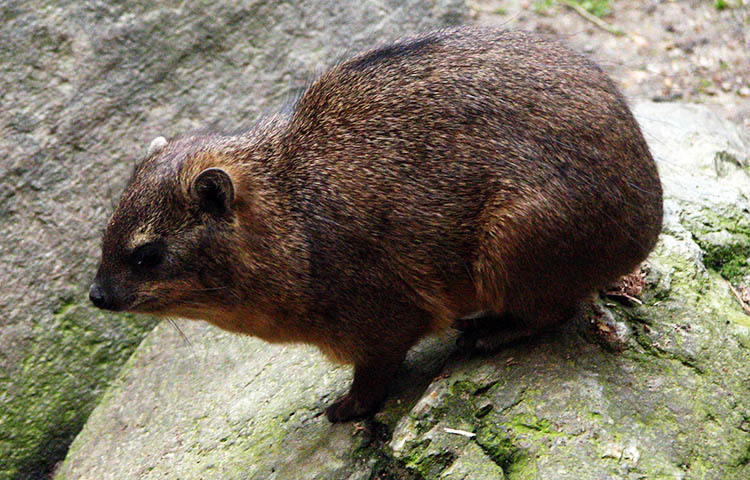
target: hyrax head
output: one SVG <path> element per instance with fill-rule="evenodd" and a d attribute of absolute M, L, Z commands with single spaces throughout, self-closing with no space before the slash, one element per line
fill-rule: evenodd
<path fill-rule="evenodd" d="M 232 297 L 232 270 L 238 266 L 233 265 L 232 238 L 238 235 L 238 210 L 243 208 L 242 202 L 237 200 L 235 182 L 223 162 L 222 137 L 193 137 L 167 142 L 162 136 L 152 142 L 147 158 L 137 166 L 106 228 L 103 240 L 101 261 L 95 278 L 90 288 L 90 300 L 99 308 L 117 311 L 131 311 L 191 317 L 200 317 L 208 310 L 230 306 Z"/>

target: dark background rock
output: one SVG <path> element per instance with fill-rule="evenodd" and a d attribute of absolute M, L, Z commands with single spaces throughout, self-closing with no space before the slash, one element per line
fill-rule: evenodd
<path fill-rule="evenodd" d="M 0 4 L 0 196 L 0 273 L 3 291 L 0 306 L 0 479 L 43 478 L 61 459 L 101 393 L 155 320 L 146 318 L 98 313 L 87 305 L 87 288 L 96 267 L 101 229 L 134 163 L 155 135 L 169 136 L 197 129 L 234 130 L 248 127 L 262 112 L 275 110 L 294 97 L 310 79 L 337 58 L 399 35 L 462 22 L 465 18 L 463 2 L 457 0 L 417 1 L 308 2 L 294 1 L 177 2 L 59 1 L 7 1 Z"/>

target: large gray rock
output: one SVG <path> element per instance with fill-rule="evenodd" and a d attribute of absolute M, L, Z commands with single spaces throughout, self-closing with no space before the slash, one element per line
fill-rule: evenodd
<path fill-rule="evenodd" d="M 138 349 L 73 444 L 56 479 L 375 479 L 490 479 L 495 478 L 616 479 L 750 479 L 750 320 L 730 291 L 730 282 L 746 282 L 750 233 L 748 151 L 733 126 L 720 121 L 702 106 L 643 104 L 634 109 L 661 167 L 666 191 L 664 232 L 647 264 L 642 305 L 625 306 L 606 300 L 556 332 L 507 348 L 492 358 L 461 358 L 453 353 L 452 338 L 426 340 L 411 354 L 395 382 L 392 396 L 372 423 L 332 425 L 320 414 L 325 404 L 346 390 L 351 375 L 347 368 L 330 365 L 314 349 L 297 346 L 271 346 L 255 339 L 233 336 L 201 323 L 181 323 L 189 344 L 170 325 L 161 324 Z"/>
<path fill-rule="evenodd" d="M 136 159 L 156 135 L 172 135 L 200 128 L 232 130 L 249 126 L 262 112 L 279 108 L 319 71 L 342 55 L 402 34 L 458 23 L 465 19 L 462 0 L 413 1 L 367 0 L 358 2 L 298 1 L 169 2 L 63 1 L 23 1 L 0 2 L 0 159 L 0 280 L 3 285 L 0 321 L 0 479 L 40 478 L 61 459 L 101 392 L 154 322 L 149 319 L 99 314 L 87 305 L 87 286 L 93 275 L 101 231 L 106 217 Z"/>

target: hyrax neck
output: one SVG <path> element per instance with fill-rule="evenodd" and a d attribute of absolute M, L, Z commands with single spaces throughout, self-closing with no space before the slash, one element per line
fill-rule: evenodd
<path fill-rule="evenodd" d="M 286 180 L 291 163 L 286 156 L 284 146 L 280 138 L 284 124 L 278 120 L 271 123 L 264 123 L 249 133 L 232 139 L 232 150 L 224 155 L 224 166 L 233 178 L 237 197 L 234 238 L 229 240 L 233 284 L 232 306 L 212 312 L 206 320 L 226 330 L 253 335 L 268 341 L 297 341 L 304 336 L 309 300 L 305 297 L 308 290 L 309 251 L 290 192 L 290 186 Z"/>

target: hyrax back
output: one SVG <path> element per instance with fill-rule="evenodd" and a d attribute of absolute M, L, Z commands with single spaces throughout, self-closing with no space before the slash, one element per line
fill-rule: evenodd
<path fill-rule="evenodd" d="M 455 320 L 479 312 L 492 312 L 499 335 L 518 336 L 563 320 L 585 296 L 634 268 L 652 249 L 662 224 L 661 188 L 656 167 L 638 127 L 618 90 L 597 66 L 555 42 L 526 33 L 464 27 L 416 36 L 360 55 L 329 70 L 309 87 L 290 114 L 265 120 L 241 136 L 191 136 L 160 143 L 135 172 L 106 231 L 101 265 L 90 295 L 98 306 L 204 319 L 223 328 L 276 341 L 298 341 L 316 344 L 333 358 L 356 365 L 352 390 L 327 410 L 330 419 L 341 421 L 371 412 L 385 396 L 386 385 L 410 347 L 424 335 L 450 327 Z"/>

